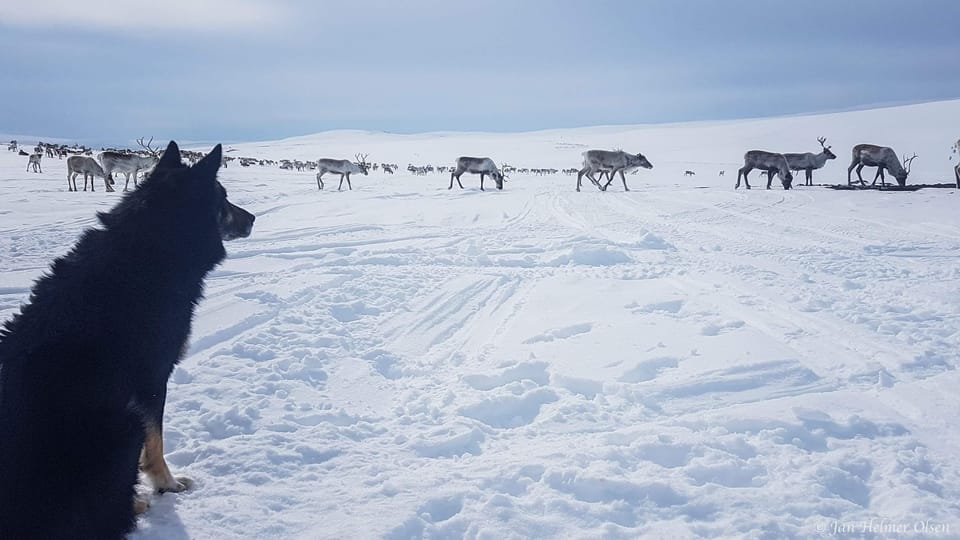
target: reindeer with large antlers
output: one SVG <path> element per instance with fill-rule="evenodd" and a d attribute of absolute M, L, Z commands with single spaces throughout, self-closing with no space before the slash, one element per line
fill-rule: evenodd
<path fill-rule="evenodd" d="M 104 151 L 98 157 L 104 171 L 104 179 L 106 191 L 113 192 L 113 172 L 119 172 L 125 175 L 125 186 L 123 191 L 127 191 L 131 175 L 134 180 L 135 188 L 138 184 L 138 172 L 151 170 L 158 162 L 160 158 L 160 149 L 152 147 L 153 136 L 148 142 L 144 143 L 143 137 L 136 139 L 146 155 L 113 151 Z"/>
<path fill-rule="evenodd" d="M 819 169 L 823 167 L 827 160 L 836 159 L 837 156 L 830 150 L 831 146 L 825 146 L 826 137 L 818 137 L 817 140 L 821 144 L 822 150 L 819 154 L 808 153 L 784 153 L 783 155 L 786 159 L 790 170 L 797 171 L 805 171 L 805 186 L 812 186 L 812 173 L 814 169 Z"/>
<path fill-rule="evenodd" d="M 321 158 L 317 160 L 317 173 L 316 177 L 318 185 L 318 189 L 323 189 L 324 185 L 322 178 L 323 174 L 328 173 L 340 174 L 341 178 L 338 188 L 339 191 L 342 187 L 343 182 L 345 178 L 351 191 L 352 187 L 350 180 L 350 174 L 354 174 L 361 173 L 368 176 L 369 164 L 366 160 L 368 154 L 355 154 L 356 162 L 352 162 L 348 160 Z"/>
<path fill-rule="evenodd" d="M 861 171 L 864 166 L 878 167 L 877 173 L 871 185 L 875 185 L 878 177 L 881 181 L 881 185 L 885 187 L 884 169 L 888 170 L 894 177 L 900 186 L 905 186 L 911 164 L 917 155 L 905 160 L 901 163 L 892 148 L 868 144 L 859 144 L 852 149 L 852 161 L 848 168 L 848 185 L 852 184 L 850 174 L 855 166 L 860 185 L 866 185 L 861 175 Z"/>

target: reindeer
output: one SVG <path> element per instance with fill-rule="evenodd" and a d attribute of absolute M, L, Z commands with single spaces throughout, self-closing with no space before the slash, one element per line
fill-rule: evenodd
<path fill-rule="evenodd" d="M 159 150 L 151 146 L 153 138 L 145 144 L 142 137 L 136 141 L 145 149 L 147 156 L 130 153 L 126 153 L 109 150 L 103 152 L 98 156 L 103 168 L 106 191 L 113 192 L 113 172 L 119 172 L 125 175 L 125 186 L 123 190 L 127 192 L 131 174 L 136 188 L 138 184 L 137 178 L 140 171 L 146 171 L 153 168 L 159 161 Z"/>
<path fill-rule="evenodd" d="M 615 175 L 619 172 L 626 192 L 629 191 L 623 171 L 639 168 L 652 169 L 652 164 L 640 153 L 634 155 L 622 151 L 590 150 L 583 153 L 583 168 L 578 171 L 576 192 L 580 191 L 582 178 L 585 174 L 601 191 L 605 191 L 614 179 Z M 608 179 L 606 184 L 602 186 L 593 176 L 597 172 L 607 175 Z"/>
<path fill-rule="evenodd" d="M 756 168 L 767 172 L 768 177 L 767 184 L 767 189 L 771 189 L 771 185 L 774 174 L 779 174 L 784 190 L 791 189 L 793 177 L 786 159 L 783 154 L 769 152 L 758 150 L 752 150 L 745 153 L 744 158 L 744 166 L 738 170 L 738 178 L 735 185 L 735 189 L 739 188 L 741 175 L 746 185 L 746 189 L 751 189 L 748 179 L 749 172 Z"/>
<path fill-rule="evenodd" d="M 463 188 L 460 178 L 464 172 L 480 175 L 480 190 L 485 191 L 483 186 L 485 177 L 487 175 L 494 179 L 498 190 L 502 190 L 505 177 L 502 172 L 490 158 L 482 158 L 462 156 L 456 160 L 456 167 L 451 173 L 450 184 L 447 190 L 452 189 L 454 178 L 462 190 Z"/>
<path fill-rule="evenodd" d="M 828 159 L 836 159 L 836 155 L 830 150 L 833 147 L 825 145 L 826 137 L 818 137 L 817 140 L 821 144 L 822 150 L 819 154 L 808 153 L 787 153 L 783 154 L 787 161 L 789 168 L 796 171 L 805 170 L 805 186 L 812 186 L 812 171 L 823 167 Z"/>
<path fill-rule="evenodd" d="M 685 176 L 694 176 L 697 174 L 693 171 L 691 170 L 685 170 L 684 175 Z"/>
<path fill-rule="evenodd" d="M 28 173 L 33 167 L 33 172 L 42 173 L 42 170 L 40 165 L 43 154 L 39 152 L 37 152 L 29 155 L 28 162 L 26 170 Z"/>
<path fill-rule="evenodd" d="M 11 140 L 8 145 L 8 151 L 11 151 L 16 152 L 18 149 L 18 144 L 16 140 Z"/>
<path fill-rule="evenodd" d="M 725 170 L 720 170 L 718 176 L 720 176 L 721 177 L 725 175 Z"/>
<path fill-rule="evenodd" d="M 84 175 L 84 187 L 83 191 L 87 192 L 87 187 L 88 175 L 90 178 L 91 192 L 95 192 L 95 176 L 105 177 L 105 171 L 96 160 L 90 157 L 74 155 L 67 158 L 67 169 L 68 191 L 78 191 L 76 183 L 76 176 L 81 173 Z"/>
<path fill-rule="evenodd" d="M 905 159 L 902 165 L 893 149 L 888 147 L 883 147 L 870 144 L 859 144 L 852 149 L 852 161 L 848 168 L 848 185 L 852 184 L 850 173 L 856 166 L 856 172 L 861 185 L 866 185 L 861 175 L 861 171 L 864 166 L 878 167 L 877 173 L 871 185 L 875 185 L 878 177 L 881 181 L 881 185 L 885 187 L 884 169 L 888 170 L 894 177 L 900 186 L 905 186 L 909 171 L 910 164 L 916 157 L 916 153 L 911 159 Z"/>
<path fill-rule="evenodd" d="M 318 189 L 322 190 L 324 186 L 322 179 L 323 174 L 330 172 L 341 176 L 338 191 L 342 188 L 342 184 L 345 178 L 348 184 L 348 188 L 352 191 L 352 185 L 350 181 L 350 174 L 354 174 L 361 173 L 368 176 L 369 165 L 366 161 L 367 154 L 355 154 L 356 162 L 352 162 L 348 160 L 343 160 L 324 158 L 317 159 L 317 166 L 318 172 L 316 176 L 318 185 Z"/>
<path fill-rule="evenodd" d="M 958 164 L 954 166 L 955 177 L 956 177 L 957 188 L 960 189 L 960 139 L 954 144 L 952 152 L 958 155 Z"/>

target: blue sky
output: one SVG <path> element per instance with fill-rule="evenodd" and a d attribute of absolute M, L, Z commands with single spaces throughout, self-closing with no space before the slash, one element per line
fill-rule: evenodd
<path fill-rule="evenodd" d="M 953 0 L 734 0 L 604 1 L 475 0 L 468 2 L 435 0 L 318 2 L 239 0 L 125 0 L 104 11 L 103 3 L 84 0 L 30 0 L 0 8 L 0 132 L 41 134 L 81 140 L 126 141 L 143 135 L 190 140 L 264 140 L 334 129 L 364 129 L 407 133 L 439 130 L 516 131 L 604 124 L 652 123 L 781 115 L 960 97 L 960 2 Z"/>

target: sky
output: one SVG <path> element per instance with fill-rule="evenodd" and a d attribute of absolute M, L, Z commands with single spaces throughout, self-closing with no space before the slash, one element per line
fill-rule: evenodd
<path fill-rule="evenodd" d="M 17 0 L 0 9 L 0 133 L 41 134 L 79 141 L 128 141 L 143 136 L 199 141 L 268 140 L 335 129 L 355 129 L 407 133 L 435 131 L 520 131 L 596 125 L 658 123 L 786 115 L 960 98 L 960 3 L 956 0 L 550 0 L 406 0 L 402 1 L 192 0 L 147 1 Z"/>

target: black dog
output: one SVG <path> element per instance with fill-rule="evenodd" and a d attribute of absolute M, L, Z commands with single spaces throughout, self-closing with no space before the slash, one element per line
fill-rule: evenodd
<path fill-rule="evenodd" d="M 148 179 L 110 211 L 98 215 L 103 228 L 86 230 L 71 252 L 54 261 L 48 274 L 36 281 L 28 304 L 0 330 L 0 538 L 7 540 L 58 539 L 85 540 L 121 539 L 135 527 L 135 489 L 138 478 L 138 461 L 158 490 L 181 491 L 189 482 L 172 478 L 163 459 L 161 428 L 167 381 L 187 342 L 195 306 L 201 297 L 205 275 L 226 257 L 222 241 L 249 236 L 255 216 L 229 202 L 216 176 L 223 156 L 220 144 L 191 168 L 183 165 L 177 145 L 171 142 Z"/>

